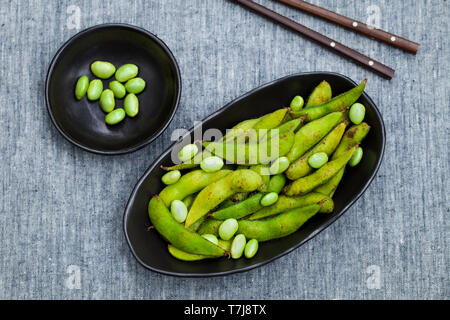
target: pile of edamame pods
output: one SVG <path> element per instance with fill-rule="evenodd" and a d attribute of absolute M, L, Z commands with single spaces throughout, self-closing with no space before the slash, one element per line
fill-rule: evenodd
<path fill-rule="evenodd" d="M 75 88 L 75 96 L 77 100 L 81 100 L 87 93 L 87 98 L 91 101 L 99 100 L 101 109 L 106 113 L 105 122 L 109 125 L 114 125 L 120 123 L 127 116 L 133 118 L 139 113 L 139 101 L 136 95 L 142 92 L 146 86 L 146 82 L 142 78 L 137 77 L 139 70 L 138 66 L 131 64 L 124 64 L 116 70 L 115 66 L 112 63 L 104 61 L 94 61 L 90 67 L 91 71 L 98 79 L 89 80 L 88 76 L 85 75 L 78 78 Z M 114 74 L 116 80 L 109 82 L 109 89 L 103 90 L 103 83 L 101 79 L 106 80 L 113 76 Z M 120 99 L 125 98 L 123 108 L 115 108 L 115 98 Z"/>
<path fill-rule="evenodd" d="M 255 257 L 258 250 L 258 243 L 284 237 L 295 232 L 309 219 L 317 214 L 329 214 L 334 210 L 333 195 L 343 177 L 346 166 L 353 167 L 361 161 L 363 150 L 359 145 L 369 132 L 370 126 L 364 122 L 365 106 L 356 102 L 364 91 L 367 78 L 362 83 L 350 90 L 333 98 L 330 85 L 324 80 L 313 90 L 306 103 L 301 96 L 294 97 L 289 107 L 276 110 L 259 118 L 246 120 L 236 125 L 219 140 L 212 142 L 202 142 L 202 151 L 197 144 L 185 145 L 178 154 L 180 163 L 162 169 L 169 171 L 160 178 L 166 186 L 159 194 L 152 197 L 148 207 L 149 216 L 154 228 L 169 242 L 168 250 L 173 257 L 186 261 L 192 261 L 229 256 L 234 259 Z M 262 153 L 257 147 L 264 143 L 271 149 L 279 152 Z"/>

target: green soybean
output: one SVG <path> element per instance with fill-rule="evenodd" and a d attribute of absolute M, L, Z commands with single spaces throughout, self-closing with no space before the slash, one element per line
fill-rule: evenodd
<path fill-rule="evenodd" d="M 115 80 L 109 83 L 109 88 L 113 91 L 115 98 L 122 99 L 126 94 L 126 90 L 124 86 L 118 81 Z"/>
<path fill-rule="evenodd" d="M 189 160 L 195 156 L 198 152 L 199 149 L 198 148 L 196 144 L 188 144 L 181 148 L 179 152 L 178 153 L 178 157 L 180 161 L 185 162 Z"/>
<path fill-rule="evenodd" d="M 245 248 L 244 253 L 245 257 L 249 259 L 254 257 L 256 254 L 258 250 L 259 244 L 257 240 L 255 239 L 250 239 L 245 246 Z"/>
<path fill-rule="evenodd" d="M 308 158 L 308 164 L 313 168 L 317 169 L 321 167 L 328 161 L 328 157 L 327 153 L 323 152 L 319 152 L 312 155 Z"/>
<path fill-rule="evenodd" d="M 285 178 L 284 174 L 279 174 L 272 176 L 270 179 L 268 190 L 268 192 L 271 192 L 280 193 L 285 185 L 286 181 L 286 176 Z"/>
<path fill-rule="evenodd" d="M 360 147 L 358 147 L 355 151 L 353 155 L 353 156 L 348 163 L 348 164 L 350 167 L 354 167 L 354 166 L 358 165 L 362 158 L 363 154 L 363 149 Z"/>
<path fill-rule="evenodd" d="M 218 245 L 218 239 L 215 235 L 211 234 L 203 234 L 202 237 L 203 237 L 209 241 L 217 245 Z"/>
<path fill-rule="evenodd" d="M 126 115 L 124 110 L 123 108 L 119 108 L 112 111 L 105 116 L 105 122 L 109 125 L 114 125 L 120 122 L 124 119 Z"/>
<path fill-rule="evenodd" d="M 174 200 L 171 204 L 170 210 L 172 214 L 173 217 L 177 222 L 182 223 L 185 221 L 187 214 L 188 211 L 186 206 L 183 201 L 178 200 Z"/>
<path fill-rule="evenodd" d="M 299 111 L 303 108 L 304 102 L 304 101 L 303 97 L 299 96 L 295 96 L 291 102 L 290 105 L 291 110 L 295 112 L 295 111 Z"/>
<path fill-rule="evenodd" d="M 290 163 L 289 159 L 288 158 L 283 156 L 279 158 L 273 162 L 269 169 L 271 174 L 279 174 L 285 171 L 289 167 Z"/>
<path fill-rule="evenodd" d="M 278 193 L 274 192 L 267 193 L 269 194 L 264 195 L 260 202 L 262 206 L 267 207 L 265 206 L 269 206 L 277 202 L 278 198 Z"/>
<path fill-rule="evenodd" d="M 116 80 L 123 83 L 137 76 L 138 72 L 138 68 L 136 65 L 132 64 L 125 64 L 123 65 L 117 69 L 115 76 Z"/>
<path fill-rule="evenodd" d="M 176 170 L 168 172 L 162 176 L 161 180 L 164 184 L 169 185 L 176 183 L 180 178 L 181 177 L 181 173 L 179 170 Z"/>
<path fill-rule="evenodd" d="M 96 61 L 91 64 L 90 68 L 92 73 L 97 77 L 103 79 L 107 79 L 109 78 L 115 73 L 116 69 L 114 65 L 109 62 L 103 61 Z"/>
<path fill-rule="evenodd" d="M 222 222 L 219 227 L 218 232 L 219 235 L 221 239 L 226 240 L 230 240 L 236 232 L 238 229 L 238 223 L 236 219 L 231 218 Z"/>
<path fill-rule="evenodd" d="M 81 100 L 85 95 L 88 89 L 89 85 L 89 80 L 87 76 L 81 76 L 77 81 L 75 89 L 75 96 L 77 100 Z"/>
<path fill-rule="evenodd" d="M 225 208 L 216 211 L 211 214 L 212 218 L 223 220 L 231 218 L 238 219 L 242 218 L 257 211 L 261 208 L 260 202 L 263 196 L 263 193 L 255 193 L 255 194 L 246 199 L 242 201 Z"/>
<path fill-rule="evenodd" d="M 131 93 L 129 93 L 125 98 L 124 103 L 124 107 L 126 114 L 130 117 L 134 117 L 138 114 L 139 110 L 139 103 L 138 99 L 135 94 Z"/>
<path fill-rule="evenodd" d="M 320 213 L 331 213 L 334 208 L 334 203 L 330 197 L 324 194 L 316 192 L 312 192 L 302 196 L 298 196 L 290 197 L 284 195 L 280 195 L 278 201 L 274 204 L 268 207 L 264 207 L 253 214 L 246 219 L 251 220 L 256 220 L 264 218 L 271 216 L 290 210 L 301 207 L 304 207 L 313 204 L 321 204 Z"/>
<path fill-rule="evenodd" d="M 151 223 L 162 236 L 175 247 L 183 251 L 190 253 L 204 255 L 217 257 L 225 255 L 226 251 L 220 247 L 202 237 L 198 234 L 186 228 L 175 220 L 162 200 L 159 196 L 154 196 L 150 201 L 148 207 L 148 212 Z"/>
<path fill-rule="evenodd" d="M 99 99 L 103 90 L 103 85 L 102 81 L 98 79 L 93 79 L 89 84 L 87 91 L 87 96 L 90 101 L 94 101 Z"/>
<path fill-rule="evenodd" d="M 210 157 L 203 159 L 200 165 L 201 169 L 205 171 L 206 172 L 214 172 L 220 170 L 224 165 L 224 163 L 222 159 L 218 157 L 214 156 Z"/>
<path fill-rule="evenodd" d="M 349 117 L 352 122 L 357 125 L 358 124 L 359 124 L 364 120 L 365 114 L 365 106 L 360 103 L 356 103 L 352 105 L 349 112 Z"/>
<path fill-rule="evenodd" d="M 238 234 L 233 240 L 231 246 L 231 257 L 234 259 L 239 259 L 243 254 L 246 244 L 246 237 L 242 234 Z"/>
<path fill-rule="evenodd" d="M 114 110 L 115 104 L 115 100 L 113 91 L 109 89 L 105 89 L 101 94 L 100 99 L 100 106 L 103 111 L 107 113 L 108 113 Z"/>
<path fill-rule="evenodd" d="M 252 221 L 248 220 L 241 220 L 237 223 L 239 224 L 238 233 L 245 235 L 246 238 L 255 239 L 261 242 L 283 237 L 291 234 L 298 230 L 306 221 L 317 213 L 320 209 L 320 205 L 315 204 L 304 207 L 294 209 L 264 220 L 256 220 Z"/>
<path fill-rule="evenodd" d="M 146 87 L 146 83 L 142 78 L 138 77 L 131 79 L 126 82 L 125 87 L 126 91 L 130 93 L 137 94 L 141 93 L 145 88 Z"/>
<path fill-rule="evenodd" d="M 200 191 L 207 186 L 216 181 L 230 174 L 233 171 L 225 169 L 215 172 L 211 173 L 207 173 L 202 170 L 195 170 L 187 173 L 182 176 L 177 182 L 167 186 L 161 191 L 159 195 L 166 205 L 169 206 L 172 201 L 176 199 L 182 200 L 189 195 L 196 193 Z"/>
<path fill-rule="evenodd" d="M 307 108 L 311 106 L 319 105 L 329 101 L 332 97 L 332 92 L 331 87 L 327 81 L 322 81 L 313 91 L 309 97 L 306 105 L 305 108 Z"/>

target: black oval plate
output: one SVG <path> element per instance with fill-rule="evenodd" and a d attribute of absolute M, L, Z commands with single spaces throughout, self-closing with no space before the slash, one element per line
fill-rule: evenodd
<path fill-rule="evenodd" d="M 126 24 L 102 24 L 82 31 L 71 38 L 57 52 L 50 65 L 47 76 L 45 88 L 46 104 L 52 121 L 60 133 L 70 142 L 88 151 L 100 154 L 121 154 L 134 151 L 148 144 L 158 137 L 170 123 L 177 108 L 181 93 L 181 80 L 179 68 L 174 56 L 162 40 L 146 30 Z M 127 117 L 119 124 L 112 126 L 107 125 L 104 120 L 105 114 L 100 108 L 98 101 L 91 102 L 85 97 L 79 101 L 74 98 L 74 87 L 79 76 L 87 75 L 91 81 L 95 77 L 90 70 L 90 64 L 98 59 L 112 62 L 117 68 L 124 63 L 135 63 L 139 68 L 139 74 L 147 83 L 145 90 L 138 95 L 140 106 L 139 114 L 134 118 Z M 114 76 L 109 79 L 103 80 L 104 88 L 108 88 L 110 82 L 115 80 Z M 116 107 L 123 107 L 123 100 L 116 99 Z"/>
<path fill-rule="evenodd" d="M 366 93 L 358 100 L 366 106 L 366 115 L 365 120 L 371 127 L 371 131 L 363 142 L 364 156 L 359 165 L 347 171 L 334 197 L 335 209 L 332 214 L 320 214 L 311 219 L 294 234 L 277 240 L 262 243 L 255 258 L 234 260 L 225 258 L 192 262 L 178 261 L 167 252 L 167 244 L 155 230 L 145 231 L 150 224 L 147 212 L 147 206 L 151 196 L 160 192 L 164 186 L 160 179 L 164 172 L 159 166 L 171 164 L 170 155 L 173 144 L 149 167 L 132 192 L 124 213 L 124 230 L 127 241 L 134 256 L 145 268 L 168 275 L 194 277 L 219 276 L 248 270 L 261 266 L 282 256 L 297 248 L 315 236 L 339 218 L 365 191 L 375 176 L 382 161 L 385 145 L 385 130 L 382 118 L 376 106 Z M 207 118 L 203 122 L 203 130 L 210 128 L 217 128 L 224 131 L 243 120 L 260 116 L 283 106 L 288 106 L 292 98 L 299 94 L 306 98 L 322 80 L 328 81 L 332 87 L 334 96 L 355 87 L 356 83 L 350 79 L 340 74 L 323 72 L 297 74 L 276 80 L 251 91 L 231 102 Z"/>

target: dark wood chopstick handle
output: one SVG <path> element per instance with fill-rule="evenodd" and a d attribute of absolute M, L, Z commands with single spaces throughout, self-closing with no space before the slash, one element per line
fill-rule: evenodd
<path fill-rule="evenodd" d="M 300 34 L 307 38 L 320 44 L 332 51 L 352 60 L 370 70 L 388 79 L 392 79 L 395 72 L 395 70 L 350 48 L 298 23 L 275 12 L 265 7 L 250 0 L 230 0 L 241 5 L 275 22 Z"/>
<path fill-rule="evenodd" d="M 384 42 L 391 45 L 402 49 L 408 52 L 416 54 L 419 48 L 420 44 L 417 43 L 380 29 L 375 28 L 364 23 L 347 17 L 301 0 L 276 0 L 292 7 L 296 8 L 315 16 L 319 17 L 360 33 Z"/>

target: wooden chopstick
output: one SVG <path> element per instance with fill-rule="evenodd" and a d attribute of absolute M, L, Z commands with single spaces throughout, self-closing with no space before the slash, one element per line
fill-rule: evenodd
<path fill-rule="evenodd" d="M 375 73 L 378 74 L 387 79 L 392 79 L 395 72 L 395 70 L 348 47 L 338 42 L 319 33 L 300 24 L 273 11 L 265 7 L 250 0 L 230 0 L 241 5 L 279 24 L 296 32 L 305 37 L 322 45 L 328 49 L 361 65 Z"/>
<path fill-rule="evenodd" d="M 302 0 L 277 0 L 277 1 L 324 19 L 362 34 L 374 38 L 411 53 L 416 54 L 419 48 L 420 44 L 417 43 L 380 29 L 375 28 L 364 23 L 333 12 L 321 7 L 309 3 Z"/>

